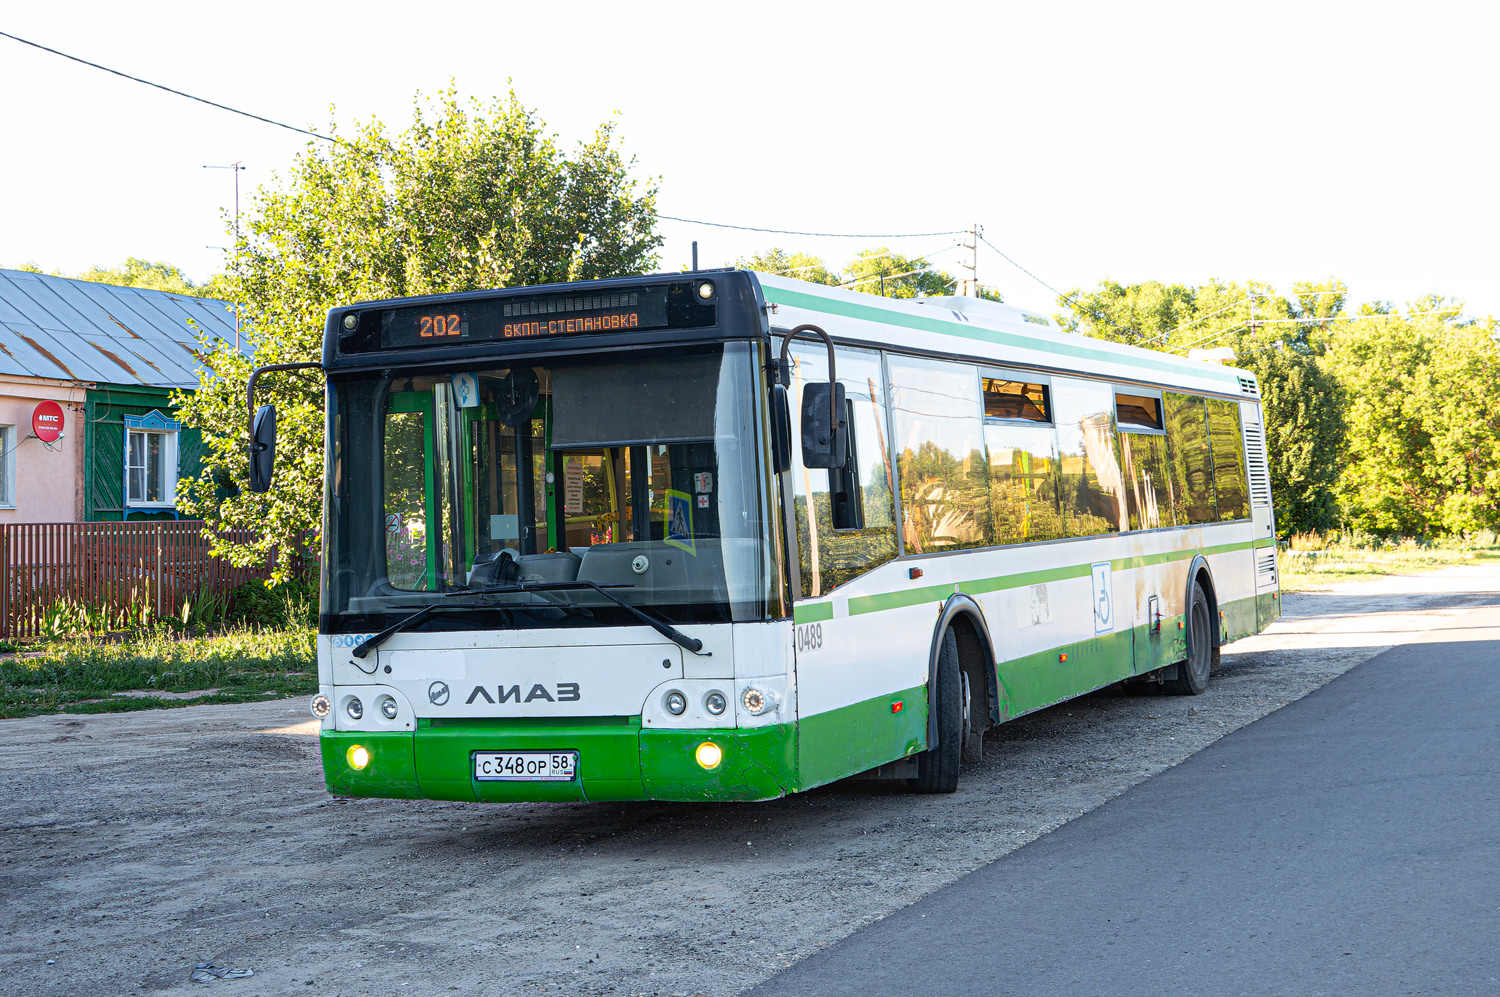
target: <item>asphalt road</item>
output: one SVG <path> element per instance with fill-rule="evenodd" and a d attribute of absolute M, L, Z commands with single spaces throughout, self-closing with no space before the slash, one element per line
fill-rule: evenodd
<path fill-rule="evenodd" d="M 1119 797 L 784 971 L 751 992 L 759 996 L 860 994 L 1500 994 L 1500 605 L 1467 613 L 1365 662 L 1315 692 L 1241 729 Z"/>
<path fill-rule="evenodd" d="M 811 957 L 806 973 L 824 964 L 819 954 L 872 924 L 928 923 L 902 910 L 999 859 L 1055 837 L 1090 843 L 1083 851 L 1111 857 L 1096 889 L 1136 880 L 1132 895 L 1171 898 L 1149 877 L 1176 873 L 1184 841 L 1148 827 L 1142 845 L 1077 839 L 1077 823 L 1097 838 L 1110 825 L 1088 815 L 1125 793 L 1132 806 L 1147 787 L 1180 785 L 1201 751 L 1398 645 L 1426 638 L 1478 639 L 1460 628 L 1477 607 L 1500 605 L 1500 564 L 1492 562 L 1285 597 L 1286 616 L 1265 633 L 1227 646 L 1208 693 L 1194 698 L 1101 691 L 990 730 L 983 762 L 964 768 L 957 794 L 917 797 L 887 784 L 849 781 L 761 804 L 496 804 L 331 799 L 323 785 L 316 732 L 303 700 L 97 715 L 58 714 L 0 721 L 0 997 L 299 995 L 591 994 L 732 997 Z M 1042 951 L 1017 928 L 994 928 L 1044 910 L 1086 951 L 1133 963 L 1124 977 L 1154 992 L 1195 964 L 1180 953 L 1224 944 L 1215 931 L 1230 893 L 1210 905 L 1211 916 L 1185 927 L 1169 923 L 1164 898 L 1143 910 L 1093 898 L 1048 906 L 966 901 L 956 919 L 972 949 L 939 965 L 927 939 L 878 952 L 849 976 L 873 997 L 921 978 L 921 992 L 990 993 L 1025 977 L 1028 951 Z M 1222 815 L 1194 826 L 1190 885 L 1250 847 L 1282 858 L 1283 849 L 1255 844 L 1278 834 L 1316 845 L 1300 817 L 1277 825 L 1235 824 Z M 1398 694 L 1371 704 L 1383 723 L 1428 711 L 1429 676 L 1452 667 L 1444 655 L 1410 668 Z M 1391 960 L 1424 971 L 1444 939 L 1416 919 L 1437 916 L 1403 893 L 1408 925 Z M 1299 953 L 1312 912 L 1268 935 L 1235 943 Z M 1391 864 L 1382 897 L 1439 869 L 1408 858 Z M 195 962 L 254 969 L 254 977 L 203 984 L 188 981 Z M 985 961 L 995 969 L 976 983 L 943 982 L 942 974 Z M 1494 939 L 1492 903 L 1468 934 Z M 1309 738 L 1295 756 L 1310 765 L 1329 749 Z M 1079 994 L 1121 988 L 1110 982 L 1054 989 Z M 1279 876 L 1262 856 L 1257 877 Z"/>

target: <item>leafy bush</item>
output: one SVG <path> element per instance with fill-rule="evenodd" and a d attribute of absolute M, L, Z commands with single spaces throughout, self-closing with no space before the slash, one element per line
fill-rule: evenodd
<path fill-rule="evenodd" d="M 316 588 L 308 582 L 292 580 L 277 585 L 256 580 L 230 592 L 225 620 L 230 623 L 243 626 L 273 629 L 316 625 L 318 601 Z"/>

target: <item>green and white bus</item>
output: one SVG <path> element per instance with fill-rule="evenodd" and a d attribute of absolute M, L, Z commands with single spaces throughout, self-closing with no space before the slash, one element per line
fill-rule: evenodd
<path fill-rule="evenodd" d="M 325 337 L 327 456 L 317 698 L 327 787 L 338 795 L 492 801 L 765 800 L 853 776 L 904 780 L 921 792 L 952 792 L 962 762 L 980 759 L 985 728 L 1117 682 L 1155 682 L 1176 693 L 1202 693 L 1224 643 L 1261 630 L 1279 615 L 1275 536 L 1258 386 L 1249 372 L 1064 333 L 1044 315 L 977 299 L 890 300 L 752 272 L 722 270 L 364 303 L 331 311 Z M 252 417 L 252 488 L 269 487 L 276 413 L 265 405 Z"/>

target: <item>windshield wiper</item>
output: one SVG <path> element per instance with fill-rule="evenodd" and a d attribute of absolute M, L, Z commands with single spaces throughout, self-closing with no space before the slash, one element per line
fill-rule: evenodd
<path fill-rule="evenodd" d="M 496 607 L 483 603 L 447 603 L 429 605 L 405 617 L 382 631 L 367 638 L 355 647 L 352 652 L 355 657 L 363 659 L 390 636 L 406 629 L 439 612 L 450 610 L 475 609 L 492 609 Z"/>
<path fill-rule="evenodd" d="M 496 593 L 584 590 L 593 590 L 616 604 L 686 650 L 705 656 L 711 656 L 711 652 L 702 652 L 702 640 L 684 634 L 669 624 L 650 615 L 619 598 L 607 590 L 613 588 L 629 588 L 634 586 L 622 583 L 613 583 L 605 585 L 590 581 L 559 581 L 519 583 L 512 585 L 493 585 L 469 590 L 468 594 L 479 593 L 485 594 Z"/>

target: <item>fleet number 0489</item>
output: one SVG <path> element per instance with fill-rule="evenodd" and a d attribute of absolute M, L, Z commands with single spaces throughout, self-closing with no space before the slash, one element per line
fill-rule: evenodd
<path fill-rule="evenodd" d="M 797 652 L 810 652 L 821 648 L 823 644 L 823 636 L 821 623 L 815 623 L 794 627 Z"/>

